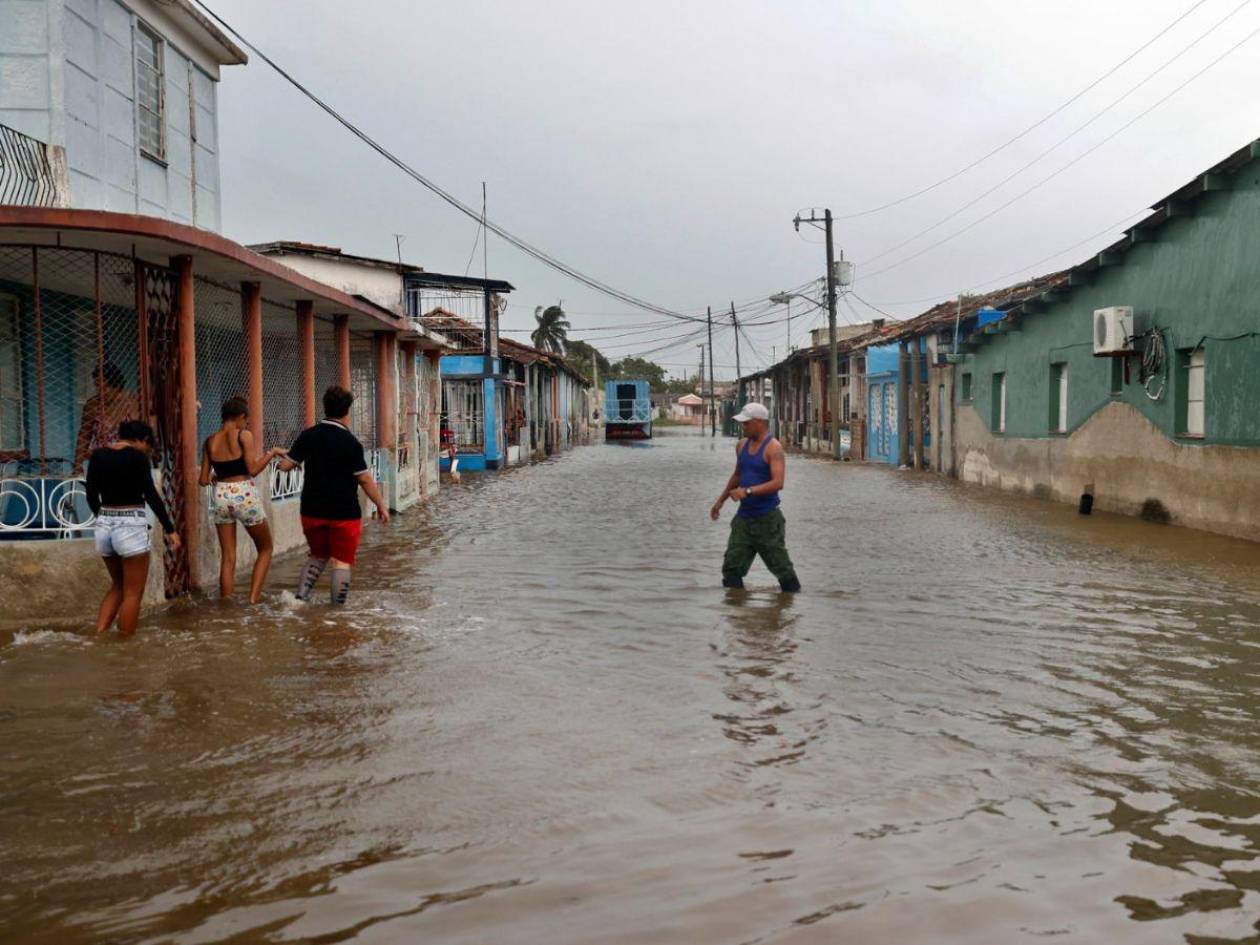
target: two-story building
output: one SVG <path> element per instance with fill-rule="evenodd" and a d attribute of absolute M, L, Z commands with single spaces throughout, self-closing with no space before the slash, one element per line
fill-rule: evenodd
<path fill-rule="evenodd" d="M 231 395 L 248 398 L 252 430 L 265 446 L 285 444 L 319 416 L 318 394 L 334 381 L 361 391 L 354 425 L 371 432 L 372 460 L 383 481 L 408 460 L 409 443 L 399 437 L 417 395 L 416 352 L 441 350 L 444 342 L 389 307 L 317 280 L 220 236 L 220 143 L 216 89 L 221 67 L 246 62 L 243 52 L 184 0 L 8 0 L 0 5 L 0 518 L 0 594 L 7 603 L 0 627 L 36 620 L 85 620 L 105 580 L 90 538 L 91 515 L 82 492 L 83 461 L 93 448 L 111 440 L 120 419 L 151 421 L 158 433 L 158 478 L 183 538 L 183 547 L 151 570 L 148 604 L 215 582 L 218 550 L 198 476 L 200 443 L 219 423 L 219 405 Z M 282 475 L 274 467 L 261 479 L 279 552 L 302 544 L 297 502 L 301 474 Z M 241 534 L 237 560 L 243 570 L 252 564 L 253 545 Z"/>

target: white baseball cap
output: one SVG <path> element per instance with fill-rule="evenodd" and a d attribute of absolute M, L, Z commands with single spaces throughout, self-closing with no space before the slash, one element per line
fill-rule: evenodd
<path fill-rule="evenodd" d="M 745 405 L 739 413 L 735 415 L 733 419 L 737 422 L 744 422 L 755 419 L 758 420 L 769 420 L 769 411 L 763 404 L 757 403 L 750 403 Z"/>

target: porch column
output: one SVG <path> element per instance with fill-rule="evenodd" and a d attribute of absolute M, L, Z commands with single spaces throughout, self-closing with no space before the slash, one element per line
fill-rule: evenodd
<path fill-rule="evenodd" d="M 182 536 L 189 565 L 189 583 L 194 590 L 200 585 L 197 566 L 201 514 L 198 487 L 197 385 L 195 339 L 195 302 L 192 257 L 184 255 L 172 258 L 172 266 L 177 276 L 177 303 L 176 320 L 178 344 L 179 410 L 179 444 L 178 465 L 180 482 L 176 484 L 184 507 Z"/>
<path fill-rule="evenodd" d="M 380 448 L 393 450 L 397 447 L 396 424 L 398 409 L 396 335 L 393 331 L 376 331 L 374 335 L 377 383 L 376 414 L 377 444 Z"/>
<path fill-rule="evenodd" d="M 317 420 L 316 411 L 315 337 L 314 328 L 313 301 L 303 300 L 296 303 L 296 318 L 301 360 L 301 380 L 303 396 L 303 427 L 313 426 Z"/>
<path fill-rule="evenodd" d="M 249 408 L 249 428 L 258 449 L 263 450 L 264 410 L 262 339 L 262 303 L 260 282 L 241 282 L 242 313 L 242 328 L 246 346 L 247 382 L 247 397 Z"/>
<path fill-rule="evenodd" d="M 337 384 L 349 391 L 351 384 L 349 315 L 337 315 L 334 320 L 335 342 L 338 362 L 337 367 Z"/>
<path fill-rule="evenodd" d="M 909 353 L 907 344 L 904 340 L 899 343 L 898 350 L 897 394 L 898 444 L 898 466 L 909 466 L 910 454 L 910 444 L 909 435 L 910 429 L 908 413 L 909 403 L 908 385 L 909 379 Z"/>

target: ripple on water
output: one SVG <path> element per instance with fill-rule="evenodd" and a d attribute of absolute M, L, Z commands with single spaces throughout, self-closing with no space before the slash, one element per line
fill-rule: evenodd
<path fill-rule="evenodd" d="M 598 446 L 502 475 L 471 476 L 388 528 L 368 528 L 349 607 L 297 602 L 289 592 L 301 561 L 282 560 L 262 606 L 204 600 L 171 608 L 130 641 L 31 627 L 0 644 L 0 860 L 0 938 L 33 943 L 295 941 L 589 942 L 594 927 L 601 942 L 1010 942 L 1032 935 L 1086 942 L 1253 941 L 1260 909 L 1260 742 L 1252 656 L 1260 641 L 1260 554 L 1256 547 L 1098 515 L 897 472 L 791 456 L 785 505 L 789 542 L 807 592 L 786 598 L 758 564 L 743 595 L 715 587 L 727 525 L 709 523 L 706 510 L 730 467 L 731 443 L 671 433 L 635 449 Z"/>

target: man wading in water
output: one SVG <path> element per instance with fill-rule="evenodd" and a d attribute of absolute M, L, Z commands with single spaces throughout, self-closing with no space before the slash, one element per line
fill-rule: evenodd
<path fill-rule="evenodd" d="M 743 579 L 758 554 L 779 581 L 783 592 L 798 592 L 801 587 L 785 545 L 785 519 L 779 507 L 785 476 L 785 452 L 778 440 L 769 436 L 769 412 L 763 404 L 749 403 L 733 419 L 743 425 L 743 437 L 737 446 L 737 465 L 724 490 L 710 511 L 711 520 L 719 520 L 722 506 L 729 497 L 741 503 L 733 522 L 723 565 L 723 587 L 744 588 Z"/>

